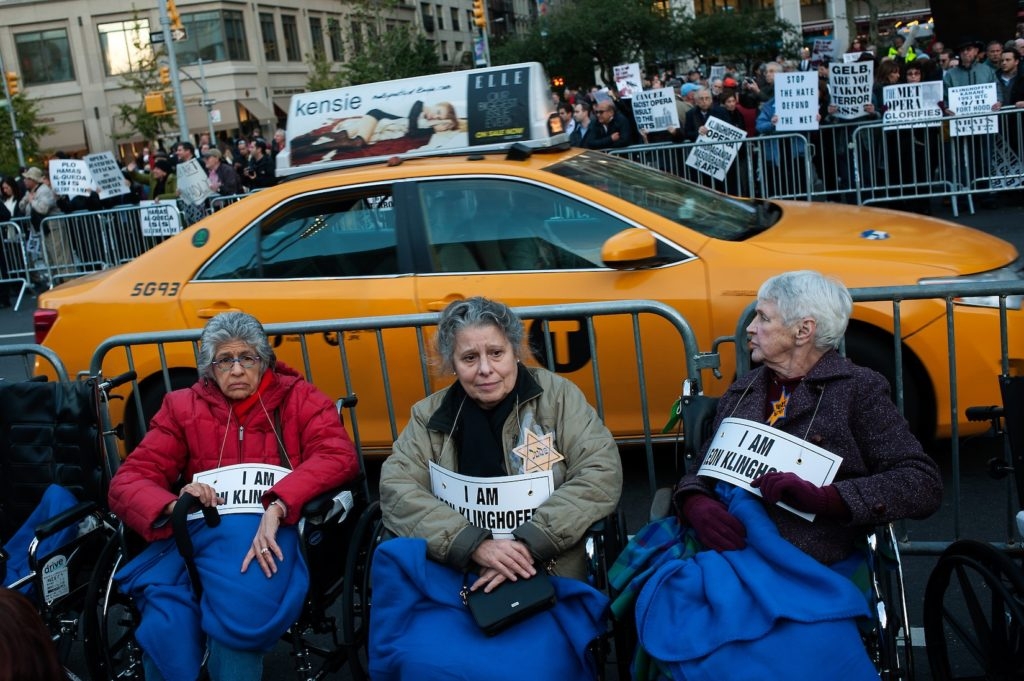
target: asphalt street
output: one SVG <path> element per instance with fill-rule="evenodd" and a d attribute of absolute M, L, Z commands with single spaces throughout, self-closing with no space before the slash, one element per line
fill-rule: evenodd
<path fill-rule="evenodd" d="M 937 443 L 933 454 L 943 468 L 947 484 L 947 494 L 941 511 L 928 520 L 907 522 L 905 530 L 912 541 L 944 541 L 967 537 L 988 541 L 1004 541 L 1007 536 L 1007 482 L 993 479 L 987 472 L 988 460 L 1000 451 L 997 443 L 981 437 L 961 442 L 960 503 L 964 510 L 958 517 L 954 517 L 953 476 L 949 442 Z M 966 203 L 961 201 L 961 216 L 953 217 L 949 207 L 933 202 L 937 216 L 993 234 L 1014 243 L 1019 251 L 1024 253 L 1024 207 L 1006 205 L 1008 201 L 1000 200 L 1001 207 L 968 214 Z M 926 681 L 931 679 L 921 633 L 921 607 L 926 581 L 935 563 L 935 556 L 904 556 L 908 601 L 915 640 L 915 680 Z M 626 512 L 630 532 L 634 531 L 646 521 L 650 496 L 642 450 L 624 449 L 623 454 L 626 482 L 622 505 Z M 0 308 L 0 345 L 33 342 L 32 315 L 36 300 L 28 294 L 18 311 Z M 288 647 L 282 644 L 268 657 L 264 679 L 291 678 L 291 660 Z M 657 452 L 659 484 L 670 484 L 676 478 L 671 447 L 664 447 Z M 10 381 L 27 377 L 28 367 L 10 358 L 0 358 L 0 375 Z M 373 483 L 379 474 L 379 463 L 370 463 L 368 472 Z M 70 664 L 75 672 L 84 673 L 77 666 L 80 661 L 77 654 Z"/>

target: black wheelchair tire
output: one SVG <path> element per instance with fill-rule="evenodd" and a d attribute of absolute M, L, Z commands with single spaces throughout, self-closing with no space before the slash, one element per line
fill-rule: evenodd
<path fill-rule="evenodd" d="M 373 501 L 364 510 L 354 531 L 346 557 L 345 575 L 342 592 L 342 640 L 348 651 L 348 660 L 353 679 L 357 681 L 368 679 L 367 652 L 369 637 L 369 620 L 372 597 L 371 567 L 374 551 L 380 540 L 383 526 L 381 509 L 378 501 Z"/>
<path fill-rule="evenodd" d="M 138 616 L 129 597 L 113 589 L 112 577 L 123 564 L 125 559 L 119 535 L 114 534 L 101 553 L 96 565 L 96 569 L 87 592 L 81 625 L 84 655 L 90 678 L 96 681 L 107 679 L 144 679 L 141 663 L 141 651 L 134 637 L 134 629 L 138 622 Z"/>
<path fill-rule="evenodd" d="M 980 678 L 996 680 L 1024 678 L 1024 570 L 1002 551 L 988 544 L 971 540 L 960 540 L 948 547 L 940 557 L 930 576 L 926 587 L 923 614 L 927 653 L 934 681 L 952 681 L 957 679 Z M 964 664 L 964 652 L 974 666 L 963 675 L 956 667 Z M 956 665 L 951 657 L 958 652 Z"/>

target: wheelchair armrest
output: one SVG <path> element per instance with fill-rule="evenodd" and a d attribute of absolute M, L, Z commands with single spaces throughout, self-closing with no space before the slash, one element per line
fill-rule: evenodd
<path fill-rule="evenodd" d="M 301 510 L 301 517 L 315 522 L 321 520 L 332 510 L 336 496 L 345 491 L 351 492 L 355 496 L 362 495 L 362 487 L 366 473 L 359 472 L 355 477 L 340 486 L 327 491 L 320 494 L 305 503 Z"/>
<path fill-rule="evenodd" d="M 84 501 L 51 518 L 37 526 L 34 530 L 36 538 L 40 540 L 46 539 L 52 535 L 77 523 L 92 513 L 97 509 L 96 503 L 92 501 Z"/>
<path fill-rule="evenodd" d="M 668 517 L 674 513 L 672 501 L 673 497 L 673 488 L 669 487 L 664 487 L 657 489 L 651 503 L 649 519 L 652 521 Z"/>

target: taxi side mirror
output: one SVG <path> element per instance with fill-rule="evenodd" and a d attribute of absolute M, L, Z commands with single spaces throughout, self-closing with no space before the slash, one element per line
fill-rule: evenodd
<path fill-rule="evenodd" d="M 607 239 L 602 246 L 601 255 L 603 263 L 608 267 L 619 270 L 634 269 L 641 269 L 658 265 L 664 262 L 664 258 L 658 254 L 658 244 L 656 239 L 650 231 L 638 228 L 629 228 L 618 233 Z"/>

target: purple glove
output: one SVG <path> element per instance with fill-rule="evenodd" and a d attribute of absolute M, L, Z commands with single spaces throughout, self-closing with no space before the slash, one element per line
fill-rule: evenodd
<path fill-rule="evenodd" d="M 763 498 L 767 504 L 773 505 L 780 501 L 799 511 L 827 516 L 841 520 L 848 521 L 852 515 L 834 485 L 819 487 L 803 479 L 791 472 L 773 472 L 762 475 L 751 482 L 751 486 L 760 490 Z"/>
<path fill-rule="evenodd" d="M 740 520 L 731 514 L 721 501 L 701 493 L 690 493 L 684 496 L 679 508 L 684 521 L 694 529 L 700 542 L 707 548 L 717 551 L 738 550 L 746 546 L 746 529 Z"/>

